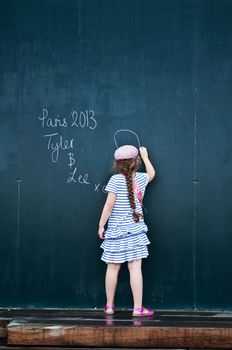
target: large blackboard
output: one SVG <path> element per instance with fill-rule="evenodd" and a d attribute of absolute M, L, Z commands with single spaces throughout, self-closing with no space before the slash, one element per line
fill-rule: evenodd
<path fill-rule="evenodd" d="M 101 252 L 97 235 L 98 221 L 105 198 L 104 187 L 111 173 L 112 157 L 115 149 L 114 134 L 121 129 L 129 129 L 137 134 L 142 145 L 146 145 L 157 173 L 155 180 L 148 187 L 145 199 L 146 221 L 149 227 L 150 255 L 144 263 L 144 303 L 160 309 L 231 309 L 231 274 L 232 223 L 231 210 L 232 182 L 231 178 L 232 82 L 232 2 L 228 0 L 152 0 L 0 0 L 0 196 L 1 200 L 0 221 L 0 273 L 1 279 L 0 298 L 2 307 L 47 307 L 98 308 L 104 304 L 104 278 L 105 264 L 100 261 Z M 123 307 L 132 307 L 126 264 L 121 272 L 116 305 Z M 138 144 L 133 133 L 122 132 L 117 134 L 118 144 L 129 143 Z"/>

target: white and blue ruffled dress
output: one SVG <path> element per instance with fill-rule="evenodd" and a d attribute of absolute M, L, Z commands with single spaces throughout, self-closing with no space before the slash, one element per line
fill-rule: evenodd
<path fill-rule="evenodd" d="M 118 174 L 111 177 L 105 189 L 108 192 L 112 192 L 116 194 L 116 200 L 112 211 L 108 221 L 107 229 L 105 232 L 105 237 L 101 247 L 104 250 L 101 259 L 107 263 L 121 263 L 138 259 L 145 258 L 149 255 L 147 245 L 150 244 L 146 233 L 148 230 L 143 218 L 140 218 L 139 222 L 135 222 L 132 215 L 132 211 L 128 197 L 127 185 L 125 176 L 121 174 Z M 134 179 L 142 193 L 144 197 L 145 189 L 148 183 L 148 173 L 136 172 Z M 136 206 L 136 210 L 138 213 L 142 213 L 142 206 L 136 194 L 134 195 Z"/>

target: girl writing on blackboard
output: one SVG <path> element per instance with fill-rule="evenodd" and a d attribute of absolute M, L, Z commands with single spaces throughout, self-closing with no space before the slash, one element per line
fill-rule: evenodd
<path fill-rule="evenodd" d="M 132 316 L 150 316 L 154 314 L 153 310 L 142 307 L 143 288 L 142 263 L 142 259 L 148 257 L 148 252 L 147 245 L 150 243 L 146 234 L 147 228 L 143 218 L 142 203 L 146 186 L 155 176 L 155 171 L 149 159 L 146 147 L 139 147 L 140 155 L 136 147 L 129 145 L 125 145 L 117 149 L 114 154 L 115 161 L 114 166 L 117 173 L 111 177 L 105 189 L 108 193 L 107 199 L 103 209 L 99 224 L 98 236 L 104 241 L 101 245 L 103 252 L 101 259 L 107 263 L 107 267 L 105 279 L 106 295 L 107 301 L 104 310 L 105 314 L 114 314 L 114 299 L 117 283 L 119 271 L 122 263 L 127 262 L 130 276 L 130 284 L 133 296 L 134 306 Z M 141 162 L 140 156 L 144 162 L 146 173 L 136 172 Z M 108 220 L 107 230 L 105 226 Z"/>

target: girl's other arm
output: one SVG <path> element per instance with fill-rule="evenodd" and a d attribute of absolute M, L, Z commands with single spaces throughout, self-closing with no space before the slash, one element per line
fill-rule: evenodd
<path fill-rule="evenodd" d="M 154 168 L 149 159 L 148 154 L 146 147 L 139 147 L 140 155 L 144 163 L 146 170 L 147 173 L 149 178 L 149 182 L 151 182 L 154 178 L 156 173 Z"/>
<path fill-rule="evenodd" d="M 104 206 L 103 209 L 99 223 L 99 227 L 98 234 L 101 239 L 105 238 L 104 237 L 104 231 L 105 231 L 104 227 L 111 213 L 115 203 L 116 198 L 116 194 L 112 192 L 109 192 Z"/>

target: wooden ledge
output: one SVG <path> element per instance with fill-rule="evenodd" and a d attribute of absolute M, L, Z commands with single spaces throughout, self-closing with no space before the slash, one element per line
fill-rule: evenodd
<path fill-rule="evenodd" d="M 65 346 L 83 346 L 106 347 L 155 347 L 188 348 L 220 348 L 229 349 L 232 345 L 232 328 L 212 328 L 172 327 L 157 327 L 145 326 L 141 327 L 137 326 L 132 327 L 126 326 L 121 327 L 119 326 L 113 327 L 97 325 L 98 326 L 83 326 L 71 324 L 45 324 L 29 322 L 18 322 L 12 321 L 8 327 L 8 345 L 16 345 Z"/>
<path fill-rule="evenodd" d="M 132 318 L 130 311 L 119 311 L 113 316 L 106 316 L 100 311 L 79 311 L 75 313 L 70 313 L 66 309 L 66 314 L 62 314 L 53 312 L 44 311 L 42 316 L 38 314 L 18 315 L 13 318 L 7 327 L 8 331 L 7 344 L 11 346 L 34 346 L 91 347 L 158 348 L 174 348 L 201 349 L 205 348 L 216 349 L 232 349 L 232 313 L 215 313 L 201 314 L 193 312 L 186 313 L 170 312 L 159 312 L 153 317 L 145 318 Z"/>

